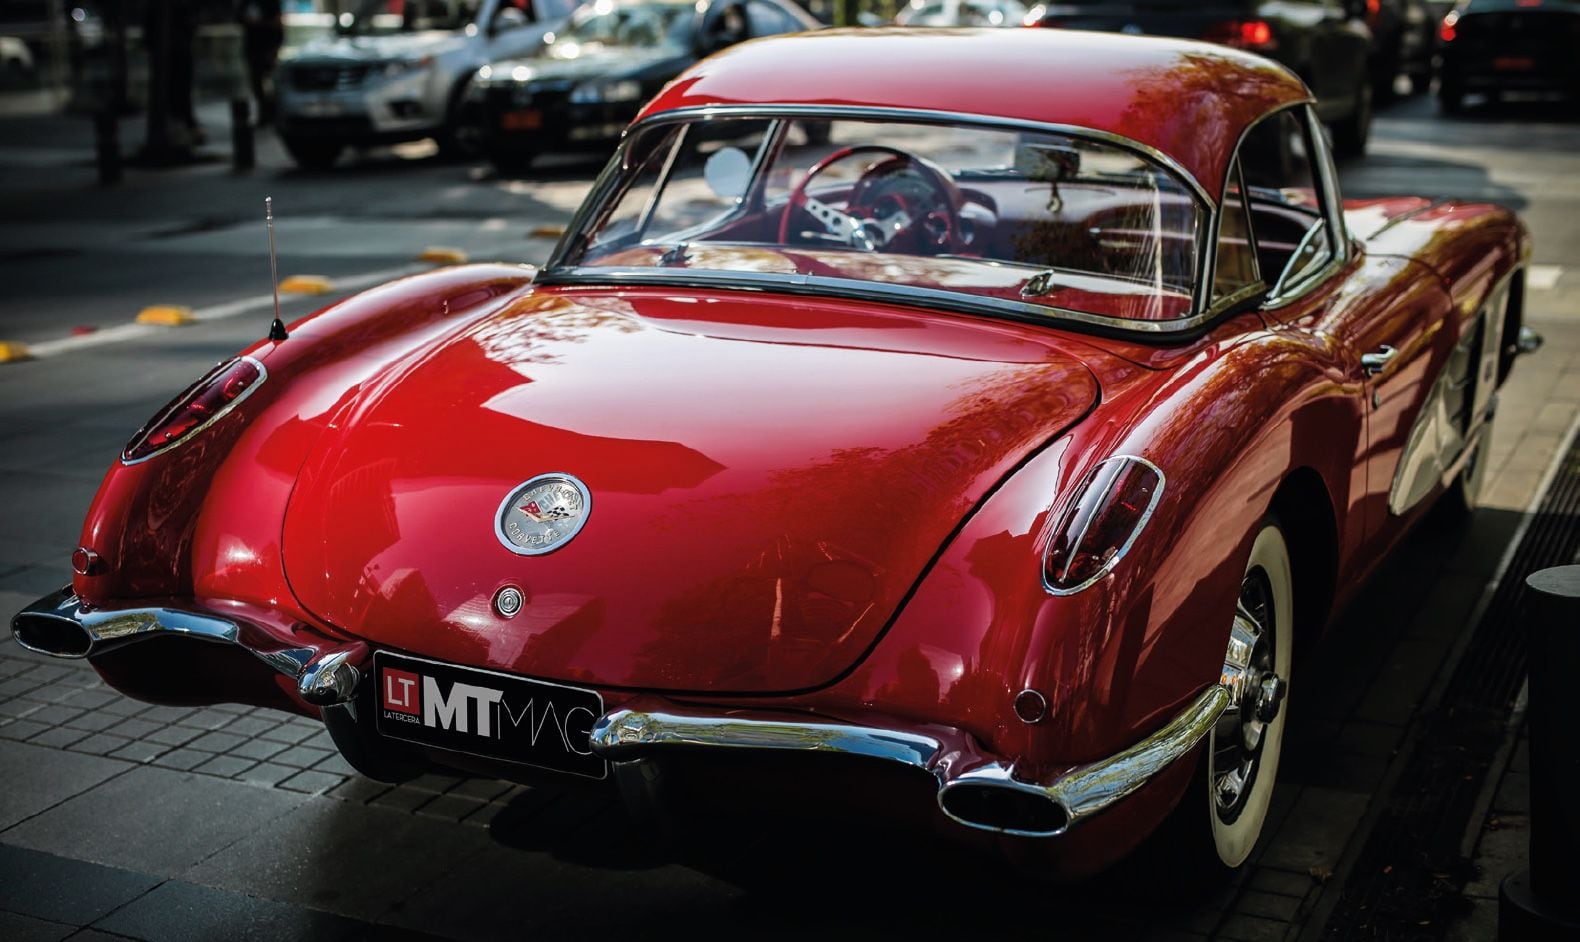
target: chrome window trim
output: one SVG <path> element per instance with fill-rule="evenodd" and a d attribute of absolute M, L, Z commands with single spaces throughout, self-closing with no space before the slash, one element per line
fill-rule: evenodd
<path fill-rule="evenodd" d="M 564 267 L 541 272 L 534 283 L 543 286 L 631 285 L 656 284 L 703 288 L 729 288 L 770 293 L 828 296 L 925 307 L 962 313 L 998 316 L 1051 327 L 1079 323 L 1134 334 L 1171 335 L 1191 330 L 1222 313 L 1222 304 L 1202 315 L 1165 321 L 1128 320 L 1019 301 L 909 285 L 886 284 L 867 280 L 798 274 L 657 268 Z"/>
<path fill-rule="evenodd" d="M 238 396 L 220 408 L 214 415 L 176 439 L 167 443 L 149 454 L 139 458 L 128 460 L 125 455 L 132 442 L 136 442 L 143 437 L 156 422 L 167 415 L 165 409 L 157 413 L 132 437 L 127 446 L 123 446 L 118 461 L 123 466 L 133 466 L 158 457 L 183 444 L 212 426 L 228 415 L 267 381 L 269 374 L 263 363 L 252 356 L 241 356 L 224 361 L 199 379 L 191 388 L 195 388 L 219 375 L 234 363 L 244 361 L 251 363 L 259 372 L 258 379 Z"/>
<path fill-rule="evenodd" d="M 1112 571 L 1127 554 L 1149 522 L 1157 507 L 1166 488 L 1166 477 L 1161 468 L 1147 459 L 1133 455 L 1114 455 L 1096 464 L 1083 479 L 1082 485 L 1073 492 L 1070 501 L 1079 500 L 1100 469 L 1111 462 L 1124 461 L 1136 462 L 1152 470 L 1158 477 L 1158 484 L 1149 503 L 1126 541 L 1115 554 L 1092 576 L 1074 587 L 1060 588 L 1050 585 L 1047 578 L 1046 558 L 1056 534 L 1050 532 L 1048 545 L 1044 546 L 1040 559 L 1042 586 L 1048 594 L 1059 598 L 1076 594 L 1094 584 Z M 1085 527 L 1074 545 L 1078 546 L 1085 533 Z"/>
<path fill-rule="evenodd" d="M 1232 304 L 1209 304 L 1212 258 L 1199 259 L 1197 281 L 1192 293 L 1191 315 L 1164 321 L 1127 319 L 949 291 L 818 276 L 792 276 L 718 272 L 704 279 L 699 272 L 596 268 L 565 265 L 564 261 L 589 227 L 595 209 L 607 203 L 625 161 L 630 141 L 648 128 L 685 121 L 736 118 L 860 120 L 896 120 L 1049 133 L 1080 137 L 1125 149 L 1162 166 L 1179 179 L 1198 202 L 1197 240 L 1200 247 L 1216 239 L 1218 206 L 1197 179 L 1172 158 L 1157 149 L 1118 134 L 1071 125 L 922 109 L 839 105 L 738 104 L 683 107 L 652 114 L 635 121 L 623 134 L 620 147 L 593 185 L 536 279 L 539 285 L 621 285 L 652 283 L 812 293 L 808 288 L 824 288 L 842 297 L 884 302 L 925 303 L 962 313 L 1006 316 L 1055 326 L 1066 321 L 1132 334 L 1167 336 L 1196 330 L 1222 315 Z M 863 290 L 852 289 L 843 282 L 859 282 Z"/>

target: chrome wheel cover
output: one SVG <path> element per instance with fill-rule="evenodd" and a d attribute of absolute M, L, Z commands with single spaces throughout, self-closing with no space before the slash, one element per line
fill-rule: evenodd
<path fill-rule="evenodd" d="M 1242 585 L 1220 681 L 1230 691 L 1230 702 L 1214 730 L 1210 780 L 1214 813 L 1227 825 L 1239 819 L 1262 766 L 1262 753 L 1267 727 L 1278 718 L 1288 685 L 1277 673 L 1277 618 L 1268 574 L 1258 566 L 1247 572 Z"/>

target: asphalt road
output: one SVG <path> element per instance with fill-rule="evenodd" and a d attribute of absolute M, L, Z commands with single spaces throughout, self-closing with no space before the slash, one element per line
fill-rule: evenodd
<path fill-rule="evenodd" d="M 44 354 L 32 362 L 0 363 L 0 613 L 7 614 L 61 584 L 87 502 L 120 445 L 157 407 L 207 367 L 264 334 L 270 317 L 263 198 L 274 197 L 281 275 L 326 275 L 339 289 L 325 296 L 285 296 L 287 320 L 360 284 L 424 266 L 417 256 L 430 246 L 460 249 L 474 260 L 542 261 L 598 169 L 596 162 L 554 162 L 527 180 L 502 180 L 481 167 L 442 161 L 420 147 L 372 152 L 330 173 L 296 172 L 270 138 L 259 139 L 259 169 L 238 177 L 220 162 L 158 172 L 132 170 L 117 189 L 95 187 L 85 126 L 56 119 L 0 117 L 0 336 Z M 1376 591 L 1367 599 L 1411 627 L 1380 634 L 1353 619 L 1310 678 L 1335 707 L 1306 719 L 1305 749 L 1291 752 L 1274 819 L 1281 833 L 1255 869 L 1233 888 L 1145 925 L 1160 937 L 1285 938 L 1311 932 L 1324 878 L 1340 861 L 1417 701 L 1455 639 L 1445 613 L 1469 609 L 1518 517 L 1506 511 L 1479 517 L 1473 532 L 1432 530 L 1387 572 L 1410 591 Z M 529 874 L 537 894 L 598 908 L 598 926 L 612 932 L 652 926 L 651 917 L 803 935 L 816 930 L 820 905 L 840 921 L 906 927 L 910 934 L 1015 928 L 1002 909 L 1024 903 L 1024 891 L 989 888 L 990 877 L 969 868 L 950 870 L 973 905 L 1000 909 L 987 923 L 939 909 L 958 888 L 920 877 L 931 858 L 919 850 L 897 873 L 917 882 L 883 920 L 859 887 L 868 858 L 855 837 L 823 836 L 785 859 L 811 869 L 837 858 L 837 892 L 787 865 L 743 877 L 730 855 L 659 865 L 594 827 L 590 845 L 577 847 L 580 825 L 539 831 L 542 805 L 509 794 L 478 802 L 493 811 L 486 838 L 426 819 L 419 832 L 441 846 L 429 850 L 495 868 L 496 875 L 470 889 L 445 883 L 462 900 L 511 892 L 502 875 Z M 1378 117 L 1371 156 L 1340 168 L 1347 197 L 1408 193 L 1496 200 L 1520 211 L 1536 236 L 1533 306 L 1548 317 L 1580 317 L 1580 122 L 1552 119 L 1550 106 L 1484 107 L 1447 121 L 1426 98 L 1401 102 Z M 349 887 L 343 897 L 302 894 L 260 880 L 233 888 L 331 912 L 436 932 L 486 937 L 511 923 L 450 910 L 423 886 L 374 906 Z M 281 780 L 298 812 L 304 795 L 329 795 L 344 802 L 345 812 L 315 810 L 319 829 L 337 834 L 364 804 L 414 809 L 460 794 L 454 782 L 420 792 L 365 793 L 330 759 L 312 758 L 312 769 L 282 766 Z M 1092 928 L 1137 929 L 1124 883 L 1109 880 L 1087 897 L 1064 890 L 1044 901 L 1065 909 L 1089 907 Z M 182 327 L 127 327 L 144 306 L 190 306 L 200 323 Z M 76 859 L 115 863 L 104 846 L 71 853 L 35 818 L 26 845 Z M 196 766 L 199 773 L 219 759 L 232 759 L 234 786 L 257 768 L 226 752 Z M 793 897 L 740 890 L 788 878 L 798 889 Z M 585 825 L 603 808 L 556 805 Z M 221 111 L 204 112 L 214 136 L 223 137 Z M 1358 653 L 1369 667 L 1358 673 L 1345 661 Z M 754 833 L 745 850 L 764 846 Z"/>

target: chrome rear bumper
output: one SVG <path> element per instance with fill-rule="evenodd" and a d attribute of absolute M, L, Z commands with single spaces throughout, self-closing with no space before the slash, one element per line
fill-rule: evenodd
<path fill-rule="evenodd" d="M 29 605 L 12 618 L 11 630 L 18 643 L 29 650 L 64 658 L 84 658 L 106 653 L 131 643 L 156 637 L 182 637 L 241 649 L 297 683 L 298 696 L 310 704 L 325 705 L 348 700 L 360 679 L 359 663 L 366 660 L 366 643 L 335 641 L 299 627 L 270 626 L 244 606 L 202 611 L 188 599 L 166 606 L 156 605 L 96 608 L 79 599 L 68 586 Z"/>
<path fill-rule="evenodd" d="M 1226 688 L 1216 684 L 1207 688 L 1170 722 L 1132 746 L 1102 760 L 1072 768 L 1044 784 L 1016 778 L 1014 765 L 982 752 L 970 735 L 952 727 L 921 725 L 905 730 L 839 723 L 795 715 L 685 707 L 644 697 L 604 716 L 592 729 L 592 750 L 610 760 L 633 759 L 683 747 L 826 752 L 896 762 L 931 774 L 938 783 L 937 801 L 945 816 L 968 827 L 1022 836 L 1051 837 L 1125 799 L 1193 749 L 1209 732 L 1230 701 Z"/>
<path fill-rule="evenodd" d="M 842 722 L 806 714 L 681 705 L 656 696 L 640 696 L 599 719 L 591 731 L 592 750 L 610 761 L 638 760 L 689 748 L 829 753 L 892 762 L 925 772 L 935 780 L 937 805 L 948 818 L 972 828 L 1028 837 L 1053 837 L 1127 798 L 1195 748 L 1209 733 L 1231 699 L 1225 687 L 1214 683 L 1160 729 L 1112 756 L 1066 770 L 1045 783 L 1018 778 L 1014 762 L 983 751 L 972 735 L 950 726 L 881 720 L 870 724 Z M 320 706 L 350 703 L 372 658 L 366 642 L 329 639 L 302 625 L 269 620 L 270 614 L 243 605 L 172 600 L 169 604 L 97 609 L 75 596 L 69 587 L 33 603 L 11 620 L 16 641 L 29 649 L 67 658 L 92 657 L 137 641 L 157 637 L 180 637 L 241 649 L 292 681 L 302 702 Z"/>

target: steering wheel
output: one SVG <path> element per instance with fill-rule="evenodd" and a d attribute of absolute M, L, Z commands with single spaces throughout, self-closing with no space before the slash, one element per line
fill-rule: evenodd
<path fill-rule="evenodd" d="M 793 219 L 800 213 L 820 223 L 825 231 L 814 238 L 869 251 L 892 249 L 903 251 L 959 252 L 963 244 L 959 213 L 965 199 L 946 171 L 925 159 L 891 146 L 870 144 L 843 147 L 816 163 L 791 193 L 780 220 L 779 242 L 789 245 Z M 831 165 L 854 155 L 866 153 L 888 155 L 867 168 L 852 186 L 843 211 L 807 194 L 812 181 Z"/>

